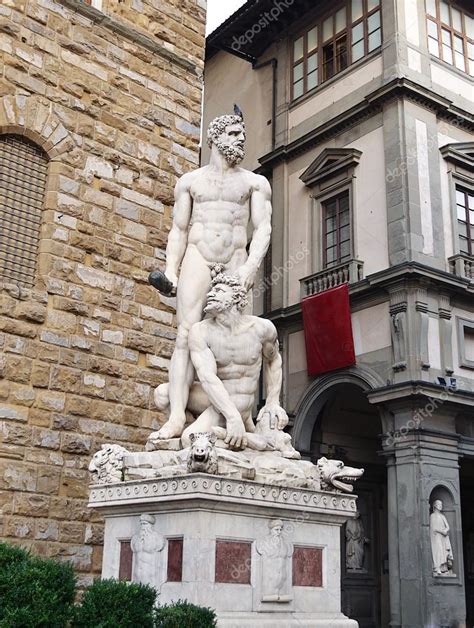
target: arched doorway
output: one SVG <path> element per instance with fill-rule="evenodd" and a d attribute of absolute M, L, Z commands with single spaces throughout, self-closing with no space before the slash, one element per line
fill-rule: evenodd
<path fill-rule="evenodd" d="M 379 453 L 382 448 L 381 435 L 383 428 L 378 410 L 367 401 L 366 392 L 371 389 L 367 382 L 348 376 L 344 382 L 339 375 L 332 383 L 328 378 L 313 388 L 312 401 L 307 394 L 295 423 L 295 442 L 313 461 L 322 456 L 343 460 L 349 466 L 364 467 L 366 473 L 356 486 L 360 516 L 358 520 L 349 524 L 342 532 L 342 575 L 342 607 L 345 614 L 359 622 L 360 628 L 381 628 L 389 624 L 390 616 L 388 569 L 387 512 L 387 478 L 385 460 Z"/>

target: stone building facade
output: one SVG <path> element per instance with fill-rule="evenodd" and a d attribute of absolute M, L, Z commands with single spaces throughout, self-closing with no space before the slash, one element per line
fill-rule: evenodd
<path fill-rule="evenodd" d="M 87 469 L 90 457 L 104 442 L 118 442 L 131 449 L 144 445 L 150 429 L 157 429 L 161 419 L 153 404 L 153 388 L 165 379 L 174 339 L 174 301 L 161 298 L 147 283 L 148 272 L 162 265 L 176 177 L 197 166 L 198 156 L 205 18 L 205 0 L 95 0 L 85 3 L 75 0 L 3 0 L 0 9 L 0 376 L 0 468 L 1 538 L 34 548 L 38 554 L 72 560 L 84 583 L 101 570 L 102 527 L 100 518 L 86 508 L 89 477 Z"/>
<path fill-rule="evenodd" d="M 284 356 L 284 404 L 292 417 L 294 444 L 307 457 L 331 456 L 367 470 L 357 486 L 360 519 L 347 552 L 342 580 L 343 610 L 363 628 L 474 626 L 474 160 L 474 18 L 472 1 L 462 0 L 257 0 L 246 4 L 208 38 L 205 77 L 204 125 L 219 111 L 231 110 L 233 99 L 242 107 L 247 125 L 247 155 L 244 166 L 268 176 L 273 186 L 273 233 L 265 274 L 256 282 L 254 304 L 277 325 Z M 311 297 L 313 303 L 329 298 L 326 290 L 348 283 L 353 340 L 355 364 L 309 376 L 302 310 Z M 454 566 L 449 575 L 434 574 L 429 522 L 436 500 L 441 500 L 449 524 Z M 347 349 L 336 335 L 329 350 L 335 355 Z M 314 320 L 315 334 L 322 320 Z"/>

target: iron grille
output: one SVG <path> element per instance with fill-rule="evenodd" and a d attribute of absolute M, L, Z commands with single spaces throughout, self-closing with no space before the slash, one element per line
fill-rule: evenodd
<path fill-rule="evenodd" d="M 16 135 L 1 135 L 0 140 L 0 278 L 27 287 L 32 287 L 34 284 L 43 207 L 48 169 L 48 157 L 42 149 L 27 139 Z"/>

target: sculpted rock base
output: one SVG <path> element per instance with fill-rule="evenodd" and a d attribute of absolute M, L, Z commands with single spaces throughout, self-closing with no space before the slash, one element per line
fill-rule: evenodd
<path fill-rule="evenodd" d="M 321 458 L 316 465 L 308 461 L 285 458 L 281 451 L 257 451 L 248 448 L 239 452 L 229 450 L 222 441 L 219 441 L 214 433 L 198 433 L 191 435 L 191 445 L 187 448 L 176 450 L 166 447 L 159 451 L 130 453 L 117 445 L 104 445 L 103 449 L 94 457 L 90 467 L 98 484 L 121 481 L 122 477 L 126 481 L 132 480 L 175 477 L 190 473 L 199 472 L 228 478 L 253 480 L 270 485 L 349 493 L 353 491 L 352 483 L 361 477 L 365 470 L 346 467 L 342 461 Z M 113 473 L 108 470 L 112 460 L 114 462 Z"/>

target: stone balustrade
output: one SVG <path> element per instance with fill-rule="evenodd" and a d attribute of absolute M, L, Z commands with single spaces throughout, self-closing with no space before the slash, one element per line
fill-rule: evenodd
<path fill-rule="evenodd" d="M 300 280 L 301 292 L 301 298 L 313 295 L 328 289 L 336 287 L 345 283 L 354 283 L 363 279 L 363 262 L 358 260 L 352 259 L 347 262 L 323 270 L 308 276 Z"/>
<path fill-rule="evenodd" d="M 473 280 L 474 278 L 474 257 L 466 254 L 459 254 L 451 257 L 448 260 L 450 271 L 454 274 L 458 276 Z"/>

